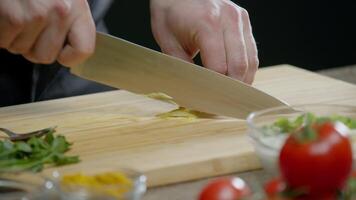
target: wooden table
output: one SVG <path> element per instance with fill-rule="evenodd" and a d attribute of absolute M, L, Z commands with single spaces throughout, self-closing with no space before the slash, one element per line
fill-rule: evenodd
<path fill-rule="evenodd" d="M 208 178 L 200 180 L 166 186 L 153 188 L 149 189 L 144 198 L 144 200 L 187 200 L 196 199 L 202 187 L 214 178 Z M 355 84 L 356 84 L 356 65 L 343 67 L 324 70 L 317 72 L 320 74 L 335 78 L 341 80 Z M 266 180 L 268 175 L 262 170 L 249 171 L 251 172 L 229 174 L 232 176 L 237 176 L 241 177 L 248 182 L 254 191 L 261 193 L 263 190 L 261 186 Z"/>

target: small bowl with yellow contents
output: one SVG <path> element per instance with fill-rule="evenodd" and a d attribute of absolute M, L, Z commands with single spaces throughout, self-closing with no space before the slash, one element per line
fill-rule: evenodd
<path fill-rule="evenodd" d="M 145 192 L 146 190 L 146 177 L 142 174 L 133 170 L 125 169 L 120 169 L 118 170 L 98 170 L 94 172 L 85 172 L 87 171 L 66 173 L 61 174 L 57 171 L 52 172 L 52 178 L 56 184 L 61 196 L 60 199 L 77 200 L 140 200 Z"/>

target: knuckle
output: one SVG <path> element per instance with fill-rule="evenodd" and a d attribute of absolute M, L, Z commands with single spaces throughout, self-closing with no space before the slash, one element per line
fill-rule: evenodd
<path fill-rule="evenodd" d="M 221 74 L 227 74 L 228 68 L 226 63 L 221 63 L 221 64 L 217 66 L 214 70 L 215 71 Z"/>
<path fill-rule="evenodd" d="M 234 63 L 235 67 L 236 67 L 236 71 L 237 73 L 242 75 L 245 74 L 248 68 L 248 63 L 246 59 L 238 59 L 240 60 L 236 60 Z"/>
<path fill-rule="evenodd" d="M 224 13 L 225 13 L 229 16 L 228 17 L 234 20 L 238 21 L 241 17 L 241 10 L 236 7 L 235 5 L 228 4 L 225 6 Z"/>
<path fill-rule="evenodd" d="M 64 0 L 56 0 L 54 3 L 54 8 L 59 15 L 64 18 L 68 16 L 70 12 L 70 5 Z M 79 0 L 76 1 L 80 2 Z"/>
<path fill-rule="evenodd" d="M 45 21 L 46 21 L 47 17 L 47 13 L 45 11 L 41 10 L 37 10 L 33 12 L 31 19 L 31 21 L 39 22 L 41 23 Z"/>
<path fill-rule="evenodd" d="M 249 14 L 247 10 L 243 8 L 240 9 L 241 15 L 241 16 L 245 18 L 249 18 Z"/>
<path fill-rule="evenodd" d="M 22 17 L 14 15 L 9 15 L 7 19 L 8 19 L 8 22 L 10 26 L 13 31 L 18 31 L 24 28 L 25 24 L 25 20 Z"/>
<path fill-rule="evenodd" d="M 220 18 L 219 14 L 218 14 L 214 11 L 209 11 L 211 12 L 206 12 L 203 18 L 205 19 L 205 23 L 204 24 L 208 25 L 209 28 L 213 28 L 214 29 L 218 27 L 219 27 L 220 23 Z"/>
<path fill-rule="evenodd" d="M 47 16 L 47 9 L 43 6 L 39 5 L 37 1 L 31 0 L 29 3 L 30 21 L 35 22 L 42 22 L 46 20 Z"/>

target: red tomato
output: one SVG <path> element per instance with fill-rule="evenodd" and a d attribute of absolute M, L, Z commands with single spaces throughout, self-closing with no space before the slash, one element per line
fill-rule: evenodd
<path fill-rule="evenodd" d="M 303 140 L 296 134 L 308 134 L 310 130 L 305 129 L 290 135 L 287 139 L 280 153 L 279 162 L 281 173 L 288 186 L 292 188 L 297 188 L 306 190 L 311 196 L 315 196 L 319 194 L 326 193 L 335 194 L 336 190 L 340 189 L 343 187 L 352 168 L 352 151 L 350 141 L 341 129 L 346 127 L 343 124 L 337 123 L 326 122 L 321 124 L 313 124 L 310 128 L 317 138 L 311 139 Z"/>
<path fill-rule="evenodd" d="M 251 191 L 245 182 L 245 181 L 238 177 L 225 177 L 227 178 L 223 178 L 217 179 L 209 183 L 205 186 L 200 194 L 199 199 L 200 200 L 240 200 L 248 197 L 251 195 Z"/>
<path fill-rule="evenodd" d="M 264 185 L 264 189 L 265 193 L 268 197 L 276 197 L 280 195 L 286 188 L 286 184 L 285 183 L 282 179 L 283 178 L 278 177 L 270 180 Z"/>

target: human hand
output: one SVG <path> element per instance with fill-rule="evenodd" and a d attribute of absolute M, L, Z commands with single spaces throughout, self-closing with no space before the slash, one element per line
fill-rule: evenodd
<path fill-rule="evenodd" d="M 200 50 L 203 65 L 208 68 L 218 72 L 251 84 L 254 80 L 254 76 L 258 68 L 259 63 L 256 45 L 252 32 L 249 17 L 247 11 L 228 0 L 151 0 L 150 5 L 152 30 L 155 38 L 161 48 L 162 52 L 181 58 L 192 63 L 192 59 Z"/>
<path fill-rule="evenodd" d="M 3 48 L 15 54 L 21 54 L 27 59 L 34 63 L 49 64 L 57 61 L 63 65 L 68 66 L 77 64 L 83 61 L 93 53 L 95 44 L 95 26 L 91 16 L 90 9 L 86 0 L 0 0 L 0 48 Z"/>

